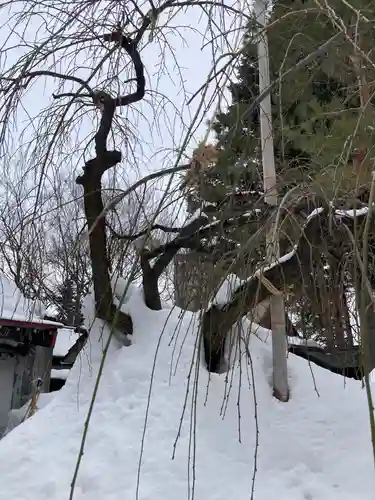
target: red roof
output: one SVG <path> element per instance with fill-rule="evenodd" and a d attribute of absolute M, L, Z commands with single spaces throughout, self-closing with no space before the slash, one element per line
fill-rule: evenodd
<path fill-rule="evenodd" d="M 37 319 L 34 317 L 30 322 L 26 318 L 21 320 L 6 318 L 0 318 L 0 325 L 8 326 L 23 327 L 36 328 L 40 330 L 53 329 L 58 329 L 63 327 L 64 325 L 60 323 L 55 322 L 48 320 Z"/>

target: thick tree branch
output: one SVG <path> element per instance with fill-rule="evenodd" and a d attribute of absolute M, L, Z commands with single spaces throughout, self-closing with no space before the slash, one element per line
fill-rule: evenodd
<path fill-rule="evenodd" d="M 94 138 L 95 142 L 95 149 L 97 157 L 103 157 L 107 151 L 107 140 L 109 133 L 111 129 L 113 118 L 116 106 L 113 98 L 106 93 L 102 91 L 95 93 L 94 99 L 94 103 L 99 107 L 101 104 L 102 108 L 102 116 L 100 122 L 99 128 Z M 121 152 L 120 154 L 120 162 L 121 160 Z"/>
<path fill-rule="evenodd" d="M 150 259 L 160 255 L 154 265 L 155 274 L 159 277 L 162 272 L 171 261 L 176 253 L 182 248 L 192 249 L 206 253 L 210 253 L 214 256 L 222 253 L 227 250 L 233 250 L 234 243 L 225 249 L 219 249 L 217 244 L 206 247 L 200 242 L 203 238 L 215 236 L 221 233 L 226 229 L 233 227 L 240 227 L 255 222 L 251 218 L 253 214 L 249 213 L 248 215 L 241 215 L 207 225 L 207 215 L 202 215 L 181 229 L 179 236 L 170 242 L 146 253 L 146 256 Z M 269 213 L 267 209 L 265 216 L 267 221 Z"/>
<path fill-rule="evenodd" d="M 181 248 L 196 248 L 201 246 L 201 239 L 217 235 L 223 232 L 225 229 L 241 227 L 245 225 L 260 222 L 259 218 L 256 220 L 252 219 L 252 213 L 235 216 L 231 217 L 225 220 L 219 220 L 210 224 L 204 224 L 203 219 L 198 218 L 192 222 L 200 221 L 200 225 L 193 226 L 196 228 L 194 232 L 181 231 L 178 237 L 169 242 L 154 249 L 147 254 L 149 259 L 154 258 L 161 254 L 175 250 L 174 254 Z M 262 219 L 266 222 L 268 220 L 270 213 L 270 208 L 262 215 Z M 189 225 L 182 229 L 190 228 L 190 225 Z"/>
<path fill-rule="evenodd" d="M 126 106 L 139 101 L 142 100 L 145 94 L 145 84 L 144 67 L 137 46 L 137 40 L 133 40 L 123 34 L 122 30 L 120 29 L 110 34 L 107 34 L 103 37 L 105 41 L 115 41 L 125 50 L 132 60 L 134 66 L 136 77 L 136 90 L 134 93 L 124 96 L 117 97 L 114 102 L 114 106 Z"/>
<path fill-rule="evenodd" d="M 159 292 L 158 287 L 158 279 L 159 277 L 156 273 L 155 268 L 151 266 L 149 260 L 145 255 L 141 254 L 140 259 L 142 271 L 142 282 L 145 302 L 146 306 L 153 310 L 161 310 L 161 301 Z"/>
<path fill-rule="evenodd" d="M 67 92 L 65 93 L 56 94 L 54 93 L 53 92 L 52 97 L 57 100 L 61 98 L 68 97 L 77 98 L 75 99 L 82 98 L 92 98 L 92 96 L 91 95 L 77 92 Z"/>
<path fill-rule="evenodd" d="M 39 71 L 26 72 L 22 74 L 16 78 L 9 78 L 4 76 L 0 76 L 0 80 L 7 81 L 12 84 L 21 85 L 22 80 L 28 80 L 22 85 L 25 89 L 33 79 L 40 76 L 48 76 L 64 80 L 72 81 L 79 84 L 86 89 L 91 98 L 94 96 L 94 92 L 86 81 L 78 77 L 57 72 L 45 70 L 37 70 Z M 6 91 L 10 89 L 5 89 Z"/>
<path fill-rule="evenodd" d="M 345 210 L 316 208 L 308 218 L 298 243 L 290 253 L 282 257 L 272 265 L 260 270 L 234 291 L 230 300 L 225 305 L 213 305 L 205 312 L 202 323 L 202 328 L 207 366 L 210 371 L 216 371 L 219 365 L 226 335 L 233 325 L 257 305 L 277 291 L 283 292 L 292 288 L 301 286 L 301 282 L 307 283 L 311 281 L 311 272 L 314 262 L 319 261 L 322 253 L 329 251 L 330 241 L 339 241 L 345 248 L 346 242 L 342 232 L 345 224 L 353 228 L 362 226 L 367 216 L 367 208 L 356 210 Z"/>
<path fill-rule="evenodd" d="M 137 88 L 136 92 L 127 96 L 115 99 L 105 92 L 101 91 L 95 93 L 93 97 L 94 104 L 101 110 L 102 114 L 99 127 L 95 137 L 95 147 L 96 157 L 86 162 L 83 175 L 78 177 L 76 182 L 84 187 L 85 214 L 87 219 L 93 274 L 96 311 L 98 317 L 115 324 L 118 329 L 128 334 L 132 334 L 132 318 L 118 310 L 113 303 L 113 295 L 111 283 L 109 276 L 109 265 L 106 236 L 105 215 L 101 191 L 101 180 L 104 172 L 121 161 L 121 153 L 117 151 L 107 151 L 107 139 L 111 129 L 115 110 L 117 105 L 126 105 L 144 98 L 145 83 L 143 65 L 134 43 L 118 31 L 108 35 L 103 35 L 105 40 L 118 42 L 129 54 L 134 64 L 137 78 Z"/>
<path fill-rule="evenodd" d="M 161 302 L 158 287 L 158 280 L 161 274 L 166 267 L 172 260 L 180 247 L 176 247 L 171 247 L 160 256 L 153 265 L 150 262 L 150 251 L 144 249 L 140 254 L 140 258 L 142 271 L 143 287 L 145 302 L 148 307 L 154 310 L 161 310 Z M 186 226 L 181 229 L 179 237 L 188 237 L 199 229 L 203 224 L 207 223 L 208 219 L 206 215 L 202 215 L 191 222 Z"/>
<path fill-rule="evenodd" d="M 132 234 L 121 234 L 116 231 L 112 227 L 108 226 L 111 232 L 115 238 L 122 240 L 130 241 L 134 241 L 143 236 L 155 230 L 160 230 L 166 233 L 180 233 L 182 228 L 175 228 L 162 225 L 156 224 L 152 226 L 143 230 L 138 233 Z"/>
<path fill-rule="evenodd" d="M 177 245 L 172 245 L 168 247 L 168 248 L 156 261 L 153 267 L 156 275 L 158 278 L 169 263 L 170 263 L 174 256 L 181 247 Z M 182 239 L 191 237 L 203 224 L 207 223 L 208 219 L 206 215 L 202 215 L 192 221 L 186 226 L 182 228 L 179 235 L 176 239 Z M 149 253 L 145 255 L 150 259 Z"/>
<path fill-rule="evenodd" d="M 275 290 L 283 291 L 291 285 L 301 282 L 301 278 L 310 269 L 314 253 L 319 252 L 319 246 L 322 236 L 320 217 L 313 217 L 306 225 L 299 242 L 295 249 L 287 258 L 285 256 L 268 268 L 254 275 L 234 291 L 229 302 L 223 305 L 213 305 L 205 312 L 202 322 L 202 328 L 206 361 L 208 370 L 214 372 L 218 370 L 223 352 L 225 338 L 227 333 L 235 323 L 258 304 L 272 295 L 271 288 L 267 283 L 271 283 Z"/>

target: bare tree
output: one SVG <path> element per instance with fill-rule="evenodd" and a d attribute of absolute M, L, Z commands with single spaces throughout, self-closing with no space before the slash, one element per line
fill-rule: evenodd
<path fill-rule="evenodd" d="M 44 223 L 47 227 L 46 258 L 46 264 L 53 272 L 53 279 L 49 279 L 44 285 L 47 289 L 45 294 L 58 311 L 58 319 L 70 325 L 78 326 L 82 323 L 81 307 L 83 297 L 88 293 L 92 278 L 89 247 L 82 237 L 85 230 L 85 221 L 84 212 L 76 192 L 75 185 L 70 185 L 69 180 L 63 180 L 60 173 L 56 172 L 55 180 L 54 199 L 56 206 Z"/>
<path fill-rule="evenodd" d="M 132 319 L 114 306 L 110 275 L 110 262 L 108 244 L 107 214 L 114 206 L 113 202 L 104 203 L 103 180 L 106 174 L 122 161 L 121 151 L 108 145 L 113 138 L 112 134 L 118 131 L 118 140 L 127 145 L 131 134 L 130 127 L 122 127 L 117 111 L 137 104 L 144 100 L 146 93 L 145 71 L 141 51 L 147 43 L 151 43 L 158 31 L 173 13 L 182 12 L 186 7 L 200 9 L 211 18 L 215 9 L 219 12 L 227 11 L 245 21 L 247 16 L 233 6 L 206 0 L 183 2 L 168 0 L 155 4 L 129 5 L 124 8 L 123 4 L 115 0 L 97 4 L 83 4 L 77 9 L 75 4 L 54 4 L 47 7 L 44 15 L 50 20 L 48 33 L 45 40 L 36 42 L 13 64 L 3 69 L 0 81 L 3 148 L 9 139 L 11 119 L 21 113 L 19 105 L 25 98 L 27 92 L 37 81 L 54 82 L 55 88 L 50 90 L 55 101 L 39 114 L 40 129 L 30 132 L 29 128 L 22 133 L 31 136 L 28 148 L 28 168 L 45 176 L 50 162 L 59 162 L 70 146 L 71 136 L 76 124 L 88 119 L 86 110 L 93 105 L 100 117 L 93 143 L 93 158 L 84 161 L 83 174 L 77 176 L 76 181 L 82 188 L 90 251 L 96 310 L 98 317 L 112 323 L 116 319 L 124 333 L 132 333 Z M 174 255 L 165 251 L 154 266 L 150 266 L 151 255 L 143 253 L 140 257 L 146 301 L 150 307 L 159 308 L 161 304 L 156 282 Z M 82 161 L 83 143 L 81 139 L 69 162 Z M 42 190 L 40 179 L 33 211 L 35 217 L 40 209 Z M 38 15 L 38 6 L 30 3 L 27 18 Z M 77 61 L 82 59 L 82 55 L 89 60 L 88 69 L 84 72 Z M 124 78 L 123 67 L 132 71 L 129 79 Z M 130 93 L 119 90 L 126 85 L 131 88 Z M 105 69 L 110 67 L 110 76 L 104 76 Z M 25 18 L 20 13 L 17 17 L 21 23 Z M 59 247 L 57 253 L 66 251 Z"/>
<path fill-rule="evenodd" d="M 251 240 L 252 248 L 232 246 L 224 237 L 223 228 L 242 227 L 256 222 L 260 228 L 258 235 L 264 235 L 275 212 L 264 201 L 264 194 L 249 200 L 246 211 L 233 212 L 233 196 L 216 207 L 217 219 L 213 224 L 204 209 L 200 216 L 187 223 L 165 224 L 157 220 L 162 208 L 162 200 L 157 203 L 150 218 L 137 215 L 137 224 L 129 228 L 116 224 L 117 215 L 122 218 L 119 204 L 137 191 L 142 193 L 136 213 L 143 209 L 150 185 L 156 179 L 191 169 L 192 163 L 180 164 L 188 139 L 184 141 L 175 166 L 155 172 L 140 179 L 130 187 L 118 186 L 120 194 L 116 194 L 113 185 L 109 188 L 108 176 L 123 159 L 118 143 L 127 150 L 126 168 L 131 168 L 130 140 L 134 131 L 129 118 L 123 120 L 121 113 L 138 109 L 147 99 L 145 70 L 142 55 L 145 44 L 157 41 L 159 32 L 171 12 L 179 12 L 185 7 L 201 9 L 205 5 L 210 7 L 209 17 L 213 15 L 212 9 L 226 10 L 246 22 L 248 18 L 233 7 L 221 3 L 194 1 L 188 3 L 169 0 L 156 5 L 124 6 L 115 0 L 98 5 L 84 4 L 79 9 L 68 3 L 48 7 L 46 15 L 52 20 L 46 40 L 25 44 L 25 55 L 4 69 L 0 81 L 3 152 L 8 153 L 12 119 L 20 117 L 20 105 L 26 99 L 28 90 L 37 82 L 47 83 L 47 95 L 54 99 L 40 113 L 36 122 L 39 126 L 31 130 L 33 123 L 23 132 L 27 144 L 25 162 L 29 173 L 37 179 L 35 198 L 30 204 L 32 222 L 41 219 L 43 210 L 44 183 L 51 163 L 59 168 L 62 161 L 73 171 L 83 165 L 83 173 L 75 179 L 83 194 L 83 208 L 88 236 L 97 315 L 112 324 L 117 317 L 123 332 L 132 332 L 132 319 L 118 310 L 114 303 L 110 277 L 111 255 L 116 245 L 124 245 L 123 250 L 129 252 L 128 242 L 133 243 L 132 251 L 139 259 L 146 304 L 153 309 L 161 308 L 159 280 L 176 253 L 182 249 L 196 249 L 210 254 L 228 271 L 255 248 L 259 241 L 258 236 Z M 231 326 L 261 300 L 289 286 L 296 286 L 301 277 L 307 282 L 312 268 L 311 258 L 327 251 L 328 242 L 337 239 L 338 229 L 327 225 L 326 212 L 317 218 L 308 219 L 307 200 L 303 198 L 304 224 L 297 237 L 289 239 L 284 249 L 296 247 L 289 259 L 276 259 L 268 269 L 251 272 L 245 285 L 236 289 L 227 304 L 220 308 L 211 304 L 205 312 L 202 326 L 205 340 L 207 365 L 213 372 L 222 351 L 224 338 Z M 302 66 L 315 60 L 338 35 L 279 77 L 289 77 Z M 92 129 L 92 120 L 99 117 L 93 143 L 81 134 L 74 142 L 74 134 L 83 122 Z M 276 84 L 272 81 L 250 107 L 255 108 Z M 29 17 L 38 14 L 37 6 L 30 2 Z M 156 231 L 164 235 L 160 244 L 154 244 Z M 207 81 L 211 82 L 220 77 L 220 71 L 208 76 Z M 239 53 L 232 51 L 228 65 L 233 63 Z M 299 209 L 294 199 L 292 219 Z M 310 232 L 311 227 L 319 233 L 319 239 Z M 252 207 L 262 208 L 260 217 Z M 93 158 L 86 160 L 86 148 Z M 134 242 L 143 243 L 134 251 Z M 287 204 L 281 208 L 289 211 L 291 206 Z M 172 180 L 166 184 L 169 193 Z M 323 207 L 316 201 L 314 208 Z M 123 90 L 128 85 L 129 93 Z"/>
<path fill-rule="evenodd" d="M 0 257 L 2 264 L 2 271 L 12 279 L 25 296 L 32 298 L 41 298 L 45 280 L 48 276 L 48 271 L 45 265 L 45 259 L 46 251 L 44 226 L 40 220 L 33 220 L 30 202 L 36 195 L 36 189 L 28 186 L 24 175 L 19 176 L 20 172 L 16 170 L 12 175 L 2 181 L 2 188 L 5 195 L 2 199 L 2 205 L 0 209 L 0 224 L 1 232 Z M 45 202 L 44 207 L 49 204 Z"/>

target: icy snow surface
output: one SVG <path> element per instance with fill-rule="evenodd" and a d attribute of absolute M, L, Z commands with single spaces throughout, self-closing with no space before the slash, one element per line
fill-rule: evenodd
<path fill-rule="evenodd" d="M 143 305 L 140 290 L 133 288 L 124 308 L 131 313 L 135 325 L 131 347 L 122 347 L 114 342 L 110 347 L 102 378 L 74 495 L 74 500 L 130 500 L 136 498 L 137 476 L 143 430 L 146 429 L 141 463 L 138 499 L 143 500 L 182 500 L 191 494 L 195 445 L 195 484 L 194 495 L 197 500 L 250 500 L 256 438 L 256 421 L 250 368 L 243 364 L 241 373 L 238 367 L 226 386 L 226 376 L 212 374 L 205 405 L 208 376 L 200 359 L 197 404 L 191 404 L 197 365 L 192 364 L 198 317 L 190 313 L 182 317 L 180 309 L 152 312 Z M 312 365 L 319 397 L 315 391 L 310 368 L 305 360 L 289 355 L 291 402 L 283 404 L 273 399 L 270 386 L 272 353 L 269 343 L 269 332 L 261 329 L 249 340 L 255 378 L 256 405 L 259 430 L 259 447 L 254 500 L 369 500 L 374 498 L 375 484 L 365 392 L 359 382 L 348 380 Z M 95 380 L 108 331 L 96 320 L 88 344 L 71 371 L 66 384 L 45 407 L 6 436 L 0 443 L 0 500 L 67 500 Z M 190 421 L 196 422 L 196 432 L 190 435 Z M 178 435 L 175 458 L 171 460 L 174 444 Z M 220 413 L 224 398 L 225 416 Z M 239 419 L 241 423 L 241 444 L 238 429 Z M 189 436 L 192 440 L 189 464 Z M 230 385 L 230 398 L 224 397 Z M 190 388 L 185 404 L 186 388 Z M 242 391 L 237 390 L 241 379 Z M 181 417 L 183 426 L 179 435 Z M 196 412 L 191 419 L 192 407 Z"/>

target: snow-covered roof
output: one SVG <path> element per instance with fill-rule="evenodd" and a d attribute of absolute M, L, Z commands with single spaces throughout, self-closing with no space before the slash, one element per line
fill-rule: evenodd
<path fill-rule="evenodd" d="M 35 325 L 39 325 L 60 327 L 63 324 L 48 320 L 44 320 L 40 317 L 44 314 L 43 308 L 39 301 L 36 301 L 25 298 L 21 292 L 13 282 L 8 278 L 4 274 L 0 273 L 0 322 L 4 321 L 15 323 L 31 323 Z"/>
<path fill-rule="evenodd" d="M 70 369 L 52 369 L 51 372 L 51 379 L 54 379 L 67 380 L 68 377 L 70 372 Z"/>
<path fill-rule="evenodd" d="M 306 339 L 295 336 L 288 336 L 287 340 L 289 345 L 297 346 L 301 346 L 314 347 L 321 348 L 322 346 L 317 342 L 312 339 Z"/>
<path fill-rule="evenodd" d="M 63 357 L 67 354 L 69 350 L 75 343 L 79 339 L 79 334 L 70 328 L 61 328 L 58 332 L 56 339 L 55 345 L 53 351 L 53 356 Z"/>

